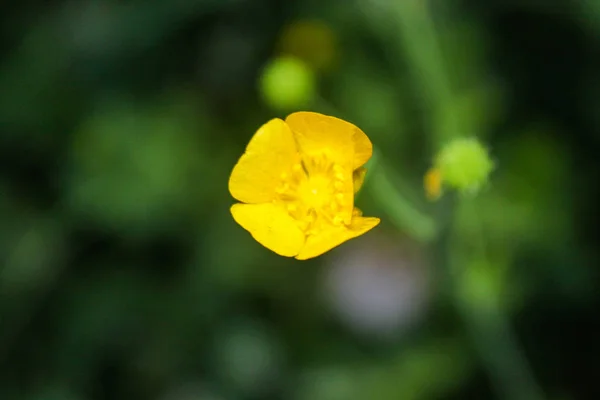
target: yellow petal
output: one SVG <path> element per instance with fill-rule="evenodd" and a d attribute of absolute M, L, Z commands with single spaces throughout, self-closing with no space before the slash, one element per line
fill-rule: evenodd
<path fill-rule="evenodd" d="M 361 188 L 364 182 L 367 170 L 365 170 L 367 169 L 362 167 L 357 169 L 353 172 L 353 177 L 354 193 L 356 194 Z"/>
<path fill-rule="evenodd" d="M 308 154 L 317 154 L 327 149 L 329 154 L 336 162 L 344 167 L 348 167 L 353 170 L 365 164 L 372 155 L 372 145 L 365 133 L 353 124 L 334 117 L 312 112 L 297 112 L 287 116 L 286 121 L 292 130 L 302 152 Z"/>
<path fill-rule="evenodd" d="M 275 189 L 281 182 L 281 174 L 289 170 L 299 157 L 294 138 L 287 124 L 282 119 L 273 119 L 262 126 L 251 139 L 245 151 L 232 171 L 229 182 L 229 191 L 234 198 L 242 202 L 255 204 L 271 202 L 275 195 Z"/>
<path fill-rule="evenodd" d="M 250 233 L 254 239 L 267 248 L 282 256 L 291 257 L 297 255 L 303 246 L 305 241 L 305 236 L 298 226 L 296 221 L 282 208 L 272 203 L 266 203 L 262 204 L 234 204 L 231 208 L 231 212 L 234 220 Z"/>
<path fill-rule="evenodd" d="M 354 159 L 353 168 L 356 169 L 362 166 L 372 157 L 373 151 L 373 147 L 371 142 L 367 136 L 363 131 L 358 128 L 356 128 L 353 139 L 354 143 Z"/>
<path fill-rule="evenodd" d="M 322 231 L 314 235 L 308 237 L 304 246 L 296 257 L 298 260 L 304 260 L 316 257 L 349 240 L 365 233 L 379 224 L 380 219 L 372 217 L 354 217 L 350 226 L 337 226 L 331 225 Z"/>
<path fill-rule="evenodd" d="M 442 187 L 441 174 L 439 168 L 432 168 L 428 170 L 424 177 L 424 186 L 426 194 L 428 199 L 433 201 L 438 199 L 441 195 Z"/>

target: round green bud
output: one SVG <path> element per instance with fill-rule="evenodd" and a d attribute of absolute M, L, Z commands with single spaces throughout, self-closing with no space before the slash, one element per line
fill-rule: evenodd
<path fill-rule="evenodd" d="M 316 91 L 316 79 L 312 70 L 302 60 L 292 57 L 287 56 L 277 58 L 270 62 L 263 71 L 260 82 L 260 92 L 265 102 L 271 107 L 275 109 L 287 110 L 300 108 L 309 105 L 313 99 Z"/>
<path fill-rule="evenodd" d="M 460 138 L 452 141 L 445 146 L 438 154 L 436 158 L 436 166 L 440 171 L 442 182 L 453 188 L 463 192 L 476 192 L 482 185 L 486 183 L 494 165 L 488 154 L 488 150 L 475 138 Z"/>

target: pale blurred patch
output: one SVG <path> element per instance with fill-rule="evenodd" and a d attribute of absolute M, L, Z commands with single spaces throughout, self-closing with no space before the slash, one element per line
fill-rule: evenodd
<path fill-rule="evenodd" d="M 389 237 L 374 234 L 355 241 L 352 246 L 346 246 L 344 252 L 340 252 L 327 268 L 324 280 L 326 300 L 335 315 L 351 330 L 374 337 L 396 337 L 416 324 L 424 314 L 430 294 L 426 267 L 417 256 L 410 251 L 408 243 Z"/>

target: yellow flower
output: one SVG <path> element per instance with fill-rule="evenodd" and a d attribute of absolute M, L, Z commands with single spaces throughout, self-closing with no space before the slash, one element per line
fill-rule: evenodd
<path fill-rule="evenodd" d="M 354 195 L 362 184 L 366 170 L 362 167 L 372 155 L 372 145 L 365 133 L 352 124 L 337 118 L 311 112 L 297 112 L 288 116 L 286 120 L 274 119 L 262 126 L 254 135 L 232 172 L 229 182 L 229 191 L 234 198 L 241 202 L 230 207 L 233 218 L 261 244 L 279 255 L 304 260 L 318 256 L 350 239 L 361 235 L 378 225 L 380 218 L 362 217 L 361 211 L 354 207 Z"/>

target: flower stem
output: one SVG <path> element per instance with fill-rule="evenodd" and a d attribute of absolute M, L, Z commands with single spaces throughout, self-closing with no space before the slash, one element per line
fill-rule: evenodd
<path fill-rule="evenodd" d="M 473 296 L 465 284 L 472 269 L 479 265 L 490 265 L 486 255 L 486 246 L 484 233 L 480 224 L 476 235 L 479 239 L 473 248 L 472 240 L 468 240 L 461 223 L 463 212 L 473 212 L 476 208 L 464 198 L 460 198 L 455 206 L 446 205 L 447 230 L 445 234 L 440 236 L 439 252 L 450 287 L 450 293 L 458 312 L 462 318 L 489 375 L 499 399 L 522 400 L 543 400 L 544 396 L 534 377 L 526 358 L 510 325 L 509 318 L 503 310 L 493 285 L 486 285 L 483 281 L 474 283 L 484 287 L 475 288 L 480 293 L 484 293 L 485 297 Z"/>
<path fill-rule="evenodd" d="M 431 2 L 415 0 L 396 1 L 392 11 L 399 23 L 395 25 L 399 29 L 398 34 L 402 50 L 418 88 L 423 97 L 423 102 L 429 109 L 431 126 L 428 127 L 433 136 L 432 145 L 436 148 L 442 145 L 450 139 L 461 134 L 457 117 L 445 110 L 454 102 L 454 95 L 452 85 L 447 73 L 446 62 L 429 8 Z M 444 117 L 445 125 L 441 130 L 436 122 L 440 120 Z"/>
<path fill-rule="evenodd" d="M 438 254 L 443 271 L 447 274 L 450 292 L 455 305 L 474 341 L 475 346 L 492 380 L 499 398 L 514 400 L 542 400 L 543 395 L 516 340 L 508 319 L 498 301 L 480 302 L 481 296 L 469 297 L 464 294 L 464 281 L 471 269 L 478 263 L 486 263 L 484 235 L 478 235 L 479 250 L 474 255 L 471 244 L 460 224 L 460 212 L 474 212 L 461 198 L 458 204 L 449 204 L 447 200 L 442 206 L 444 215 L 439 219 Z M 447 112 L 455 98 L 431 12 L 431 2 L 416 0 L 390 2 L 389 15 L 379 14 L 380 24 L 393 18 L 395 23 L 385 25 L 394 27 L 390 34 L 396 34 L 400 40 L 399 58 L 406 61 L 427 107 L 431 147 L 435 151 L 452 137 L 461 136 L 459 116 Z M 445 116 L 443 127 L 438 123 Z M 478 292 L 486 293 L 484 288 Z"/>
<path fill-rule="evenodd" d="M 421 242 L 430 242 L 436 238 L 437 234 L 437 227 L 433 218 L 419 210 L 415 205 L 417 202 L 413 201 L 405 194 L 409 193 L 410 189 L 408 185 L 402 183 L 398 175 L 391 176 L 391 170 L 387 168 L 381 159 L 379 152 L 375 149 L 373 158 L 370 162 L 370 171 L 367 175 L 365 183 L 370 189 L 372 195 L 379 205 L 387 214 L 391 220 L 399 229 L 408 233 L 414 238 Z"/>

